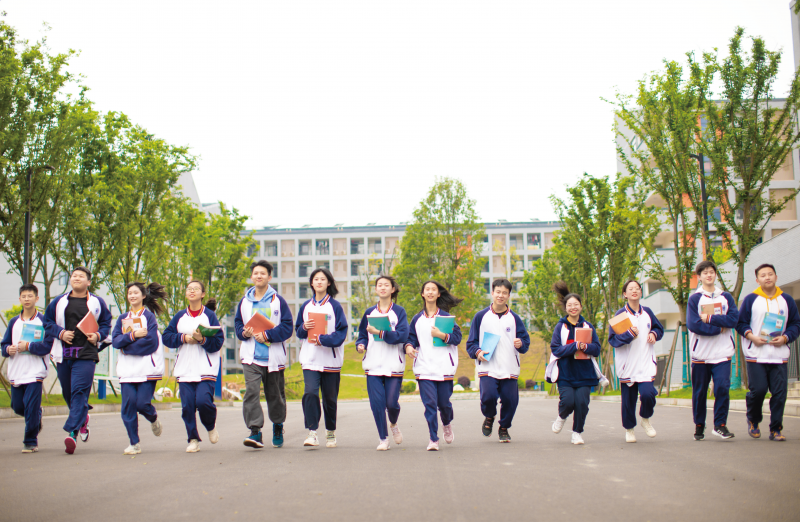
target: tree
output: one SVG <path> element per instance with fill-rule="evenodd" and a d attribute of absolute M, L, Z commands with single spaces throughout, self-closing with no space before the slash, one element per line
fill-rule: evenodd
<path fill-rule="evenodd" d="M 776 101 L 773 90 L 781 59 L 781 52 L 768 50 L 762 38 L 752 38 L 752 46 L 749 53 L 742 49 L 744 29 L 738 27 L 729 44 L 729 55 L 720 62 L 716 52 L 704 55 L 705 69 L 714 68 L 719 74 L 722 86 L 721 101 L 704 99 L 703 112 L 707 123 L 700 142 L 702 153 L 711 159 L 712 169 L 707 178 L 709 191 L 720 206 L 720 219 L 716 224 L 717 233 L 737 267 L 735 282 L 729 290 L 738 303 L 744 282 L 744 265 L 752 250 L 760 240 L 764 228 L 770 219 L 786 207 L 787 203 L 796 197 L 798 188 L 789 189 L 784 197 L 772 197 L 768 188 L 773 177 L 800 140 L 796 117 L 800 102 L 800 69 L 794 73 L 787 97 Z M 699 64 L 693 64 L 694 68 L 700 70 Z"/>
<path fill-rule="evenodd" d="M 475 201 L 469 198 L 465 186 L 461 181 L 449 178 L 438 178 L 426 197 L 414 211 L 412 222 L 408 224 L 400 245 L 400 261 L 393 273 L 402 289 L 399 298 L 400 303 L 412 317 L 414 311 L 422 309 L 423 305 L 419 290 L 423 282 L 430 279 L 436 280 L 448 288 L 451 293 L 464 300 L 454 311 L 459 323 L 464 324 L 486 303 L 480 274 L 484 262 L 481 256 L 485 231 L 475 211 Z"/>

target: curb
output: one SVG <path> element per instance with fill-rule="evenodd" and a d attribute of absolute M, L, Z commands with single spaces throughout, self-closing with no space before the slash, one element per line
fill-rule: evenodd
<path fill-rule="evenodd" d="M 93 404 L 90 413 L 119 413 L 121 410 L 121 404 Z M 43 406 L 43 415 L 48 416 L 69 415 L 69 409 L 67 405 L 61 406 Z M 19 416 L 15 414 L 12 408 L 0 408 L 0 419 L 18 418 Z M 156 410 L 168 410 L 173 408 L 172 403 L 164 403 L 154 402 L 153 404 Z M 176 403 L 180 408 L 180 403 Z"/>

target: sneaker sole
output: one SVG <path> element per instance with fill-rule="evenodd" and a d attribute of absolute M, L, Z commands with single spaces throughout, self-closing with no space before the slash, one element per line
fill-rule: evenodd
<path fill-rule="evenodd" d="M 243 442 L 244 446 L 245 446 L 257 449 L 263 448 L 265 446 L 262 444 L 257 442 L 250 439 L 245 439 Z"/>
<path fill-rule="evenodd" d="M 329 448 L 336 448 L 337 446 L 338 445 L 334 442 L 335 443 L 326 443 L 326 447 Z"/>
<path fill-rule="evenodd" d="M 75 440 L 68 436 L 65 440 L 65 449 L 66 453 L 71 454 L 73 454 L 77 446 L 77 444 Z"/>
<path fill-rule="evenodd" d="M 313 444 L 315 443 L 304 442 L 304 447 L 318 447 L 319 445 L 319 443 Z"/>
<path fill-rule="evenodd" d="M 83 433 L 79 433 L 79 436 L 82 442 L 86 443 L 89 440 L 90 432 L 88 428 L 85 429 L 87 430 L 85 435 L 85 437 Z"/>
<path fill-rule="evenodd" d="M 727 436 L 721 434 L 715 431 L 712 431 L 712 434 L 719 437 L 724 440 L 727 440 L 730 439 L 735 437 L 731 434 L 730 434 Z"/>
<path fill-rule="evenodd" d="M 273 443 L 272 446 L 274 448 L 280 448 L 284 445 L 282 443 L 277 445 Z"/>
<path fill-rule="evenodd" d="M 701 437 L 695 436 L 694 436 L 693 440 L 698 441 L 702 441 L 704 440 L 704 436 L 699 436 Z"/>
<path fill-rule="evenodd" d="M 578 442 L 572 442 L 573 445 L 584 445 L 584 442 L 582 441 Z"/>
<path fill-rule="evenodd" d="M 35 449 L 23 449 L 21 452 L 25 454 L 33 453 L 38 452 L 38 448 L 33 448 Z"/>

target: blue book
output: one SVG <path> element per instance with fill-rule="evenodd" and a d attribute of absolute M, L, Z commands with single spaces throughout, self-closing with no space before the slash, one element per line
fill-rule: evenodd
<path fill-rule="evenodd" d="M 483 357 L 488 361 L 490 360 L 498 344 L 500 337 L 499 335 L 488 332 L 482 332 L 482 339 L 480 345 L 480 349 L 484 352 Z"/>
<path fill-rule="evenodd" d="M 367 318 L 369 324 L 380 331 L 391 331 L 391 325 L 388 316 L 371 316 Z M 374 341 L 381 341 L 381 338 L 377 335 L 373 334 Z"/>
<path fill-rule="evenodd" d="M 444 334 L 452 334 L 454 328 L 455 320 L 455 316 L 436 316 L 434 323 L 436 327 Z M 434 336 L 433 342 L 433 346 L 442 347 L 447 346 L 444 340 Z"/>
<path fill-rule="evenodd" d="M 761 339 L 769 342 L 781 335 L 782 335 L 785 324 L 785 317 L 775 313 L 768 312 L 765 316 L 759 332 Z"/>
<path fill-rule="evenodd" d="M 40 342 L 44 341 L 44 330 L 43 326 L 39 325 L 27 324 L 27 323 L 23 325 L 21 340 L 29 343 Z"/>

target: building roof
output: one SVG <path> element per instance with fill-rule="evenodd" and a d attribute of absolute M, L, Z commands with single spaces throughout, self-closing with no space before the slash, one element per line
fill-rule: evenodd
<path fill-rule="evenodd" d="M 297 227 L 289 227 L 278 225 L 252 229 L 256 235 L 265 235 L 309 233 L 331 233 L 341 232 L 348 233 L 404 231 L 408 222 L 400 222 L 393 224 L 379 224 L 375 223 L 359 224 L 337 224 L 333 226 L 316 226 L 311 224 Z M 541 221 L 535 220 L 520 222 L 510 222 L 502 220 L 484 223 L 484 227 L 488 230 L 510 229 L 533 228 L 560 228 L 561 224 L 557 221 Z"/>

